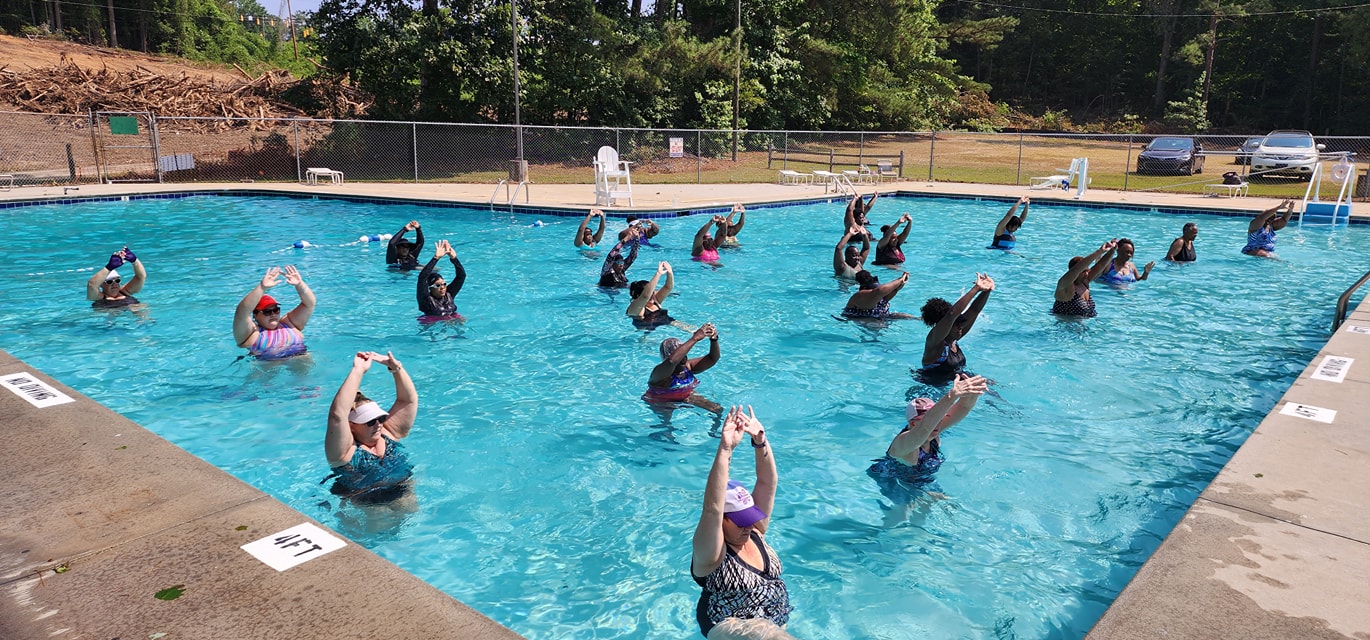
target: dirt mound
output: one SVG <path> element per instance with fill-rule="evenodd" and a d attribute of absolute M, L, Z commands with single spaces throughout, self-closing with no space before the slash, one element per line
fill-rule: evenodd
<path fill-rule="evenodd" d="M 13 60 L 0 67 L 0 109 L 28 112 L 78 114 L 90 111 L 150 111 L 162 116 L 237 118 L 255 119 L 301 117 L 348 118 L 364 114 L 370 100 L 359 91 L 335 79 L 323 77 L 295 79 L 287 71 L 273 70 L 251 79 L 245 72 L 234 73 L 182 64 L 177 61 L 68 43 L 0 37 L 0 60 Z M 224 125 L 206 124 L 214 129 Z"/>

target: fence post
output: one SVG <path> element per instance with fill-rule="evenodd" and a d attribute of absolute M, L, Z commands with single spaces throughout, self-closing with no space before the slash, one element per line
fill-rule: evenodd
<path fill-rule="evenodd" d="M 702 134 L 700 130 L 696 130 L 697 136 L 696 150 L 697 166 L 697 184 L 702 184 Z"/>
<path fill-rule="evenodd" d="M 413 145 L 414 182 L 417 184 L 419 181 L 419 174 L 417 150 L 417 124 L 411 122 L 411 138 Z"/>
<path fill-rule="evenodd" d="M 935 150 L 936 130 L 931 130 L 931 140 L 929 158 L 929 163 L 928 180 L 933 182 L 933 170 L 935 154 Z"/>
<path fill-rule="evenodd" d="M 905 150 L 901 148 L 899 158 L 900 158 L 899 167 L 899 172 L 898 174 L 901 181 L 904 177 L 905 155 Z"/>
<path fill-rule="evenodd" d="M 864 132 L 861 132 L 859 147 L 858 158 L 858 165 L 864 165 Z"/>
<path fill-rule="evenodd" d="M 1020 138 L 1018 148 L 1018 154 L 1017 167 L 1015 181 L 1015 186 L 1021 185 L 1021 174 L 1024 138 L 1024 133 L 1020 128 Z"/>
<path fill-rule="evenodd" d="M 296 166 L 297 164 L 297 183 L 303 182 L 303 179 L 301 169 L 301 153 L 298 130 L 298 119 L 292 117 L 292 126 L 294 139 Z"/>
<path fill-rule="evenodd" d="M 834 149 L 830 147 L 829 160 L 829 167 L 828 172 L 832 172 L 834 168 Z"/>
<path fill-rule="evenodd" d="M 617 152 L 621 149 L 620 134 L 620 130 L 615 128 L 615 143 L 614 147 Z"/>
<path fill-rule="evenodd" d="M 156 182 L 160 184 L 163 180 L 163 175 L 160 160 L 159 138 L 155 113 L 148 111 L 152 148 L 152 157 L 156 178 Z"/>
<path fill-rule="evenodd" d="M 88 109 L 90 124 L 89 129 L 91 137 L 92 149 L 96 164 L 96 184 L 101 184 L 103 180 L 102 159 L 98 142 L 97 133 L 97 121 L 93 109 Z"/>
<path fill-rule="evenodd" d="M 772 168 L 773 150 L 773 144 L 768 144 L 768 157 L 767 168 L 768 170 Z"/>
<path fill-rule="evenodd" d="M 1130 133 L 1128 139 L 1127 163 L 1124 168 L 1124 184 L 1123 191 L 1128 191 L 1128 181 L 1129 175 L 1128 166 L 1132 165 L 1131 157 L 1133 142 L 1133 134 Z"/>

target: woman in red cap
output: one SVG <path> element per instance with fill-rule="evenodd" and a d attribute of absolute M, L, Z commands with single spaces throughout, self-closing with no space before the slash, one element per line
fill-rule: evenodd
<path fill-rule="evenodd" d="M 236 308 L 234 322 L 234 337 L 238 346 L 248 349 L 250 354 L 260 359 L 279 359 L 306 353 L 302 331 L 315 309 L 316 298 L 294 266 L 287 266 L 284 272 L 286 282 L 294 286 L 301 302 L 287 314 L 282 315 L 280 306 L 273 297 L 265 294 L 266 290 L 279 284 L 282 271 L 277 267 L 270 268 L 259 283 L 240 302 Z"/>
<path fill-rule="evenodd" d="M 734 407 L 729 413 L 706 485 L 702 514 L 693 537 L 691 576 L 703 589 L 695 611 L 701 632 L 707 637 L 716 626 L 726 628 L 740 620 L 767 620 L 780 628 L 787 624 L 791 610 L 786 585 L 781 578 L 782 566 L 776 552 L 764 542 L 773 508 L 778 481 L 777 468 L 764 427 L 756 418 L 751 408 Z M 749 436 L 755 456 L 757 482 L 750 493 L 742 483 L 729 479 L 732 453 L 743 441 L 744 435 Z"/>

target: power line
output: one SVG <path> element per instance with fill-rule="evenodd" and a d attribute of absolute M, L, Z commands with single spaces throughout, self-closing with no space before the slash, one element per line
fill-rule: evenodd
<path fill-rule="evenodd" d="M 975 0 L 957 0 L 958 3 L 1019 12 L 1034 12 L 1099 17 L 1143 18 L 1210 18 L 1213 13 L 1193 13 L 1171 14 L 1143 13 L 1112 13 L 1015 6 Z M 1256 12 L 1249 12 L 1239 15 L 1225 16 L 1229 19 L 1243 17 L 1295 15 L 1324 12 L 1333 12 L 1370 7 L 1370 3 L 1306 9 Z"/>

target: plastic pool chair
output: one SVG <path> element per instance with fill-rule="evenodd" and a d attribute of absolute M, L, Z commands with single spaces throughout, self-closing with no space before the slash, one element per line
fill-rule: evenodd
<path fill-rule="evenodd" d="M 613 206 L 615 199 L 628 199 L 629 206 L 633 206 L 631 180 L 629 166 L 630 162 L 620 160 L 615 148 L 608 146 L 602 146 L 598 151 L 596 160 L 594 160 L 596 205 Z"/>

